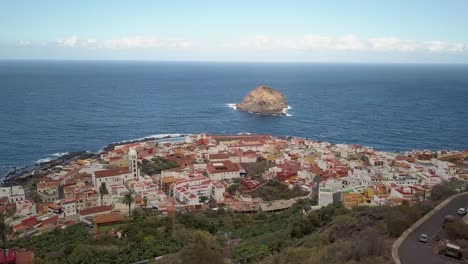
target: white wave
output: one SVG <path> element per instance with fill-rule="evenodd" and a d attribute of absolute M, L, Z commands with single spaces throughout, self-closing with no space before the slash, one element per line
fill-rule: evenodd
<path fill-rule="evenodd" d="M 230 103 L 228 104 L 226 104 L 226 106 L 235 110 L 237 109 L 236 104 Z"/>
<path fill-rule="evenodd" d="M 56 152 L 58 153 L 54 153 L 50 156 L 55 157 L 59 157 L 69 154 L 69 152 Z"/>
<path fill-rule="evenodd" d="M 283 114 L 287 116 L 292 116 L 292 114 L 288 113 L 289 112 L 287 111 L 292 109 L 292 107 L 288 105 L 287 108 L 283 109 Z"/>
<path fill-rule="evenodd" d="M 42 158 L 44 159 L 40 159 L 36 161 L 35 160 L 35 164 L 39 164 L 49 162 L 53 159 L 51 158 Z"/>
<path fill-rule="evenodd" d="M 288 105 L 287 108 L 283 109 L 283 114 L 287 116 L 292 116 L 292 114 L 288 113 L 289 112 L 287 111 L 292 109 L 292 107 Z M 226 104 L 226 106 L 235 110 L 237 110 L 236 104 L 228 103 L 230 104 Z M 255 114 L 259 114 L 257 113 L 256 113 L 248 111 L 250 113 Z M 280 115 L 272 114 L 275 116 L 282 116 Z"/>
<path fill-rule="evenodd" d="M 156 139 L 171 138 L 175 138 L 184 137 L 188 135 L 186 134 L 152 134 L 154 135 L 144 136 L 146 137 L 132 139 L 115 142 L 111 143 L 114 144 L 121 144 L 137 141 L 148 139 Z"/>
<path fill-rule="evenodd" d="M 40 159 L 34 162 L 35 164 L 39 164 L 49 162 L 53 160 L 61 157 L 65 155 L 69 154 L 69 152 L 56 152 L 58 153 L 54 153 L 49 156 L 45 158 Z"/>

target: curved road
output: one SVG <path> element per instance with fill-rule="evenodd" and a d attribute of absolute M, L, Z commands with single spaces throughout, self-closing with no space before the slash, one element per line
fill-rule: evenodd
<path fill-rule="evenodd" d="M 450 214 L 453 215 L 457 215 L 456 213 L 459 208 L 468 206 L 468 193 L 456 198 L 438 211 L 408 235 L 408 237 L 403 241 L 398 250 L 401 264 L 414 264 L 418 263 L 431 264 L 459 264 L 465 262 L 453 258 L 437 254 L 434 249 L 435 243 L 434 238 L 437 233 L 441 231 L 441 238 L 443 238 L 443 233 L 442 226 L 445 216 Z M 423 233 L 427 234 L 429 237 L 428 243 L 419 242 L 419 236 Z"/>

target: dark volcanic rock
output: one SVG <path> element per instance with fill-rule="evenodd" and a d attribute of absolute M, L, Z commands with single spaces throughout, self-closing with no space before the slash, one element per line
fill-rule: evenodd
<path fill-rule="evenodd" d="M 284 111 L 287 107 L 286 99 L 282 93 L 265 85 L 262 85 L 257 87 L 246 95 L 241 103 L 236 104 L 236 109 L 249 112 L 258 114 L 273 115 L 285 115 Z"/>
<path fill-rule="evenodd" d="M 23 183 L 34 177 L 40 177 L 44 176 L 48 173 L 50 169 L 56 166 L 63 165 L 67 164 L 78 159 L 97 158 L 98 154 L 85 151 L 76 151 L 57 158 L 53 160 L 46 162 L 31 165 L 19 168 L 15 168 L 14 170 L 9 172 L 1 181 L 1 186 L 9 186 Z"/>

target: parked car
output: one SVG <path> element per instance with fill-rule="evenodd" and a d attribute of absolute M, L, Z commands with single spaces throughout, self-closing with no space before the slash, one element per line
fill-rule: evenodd
<path fill-rule="evenodd" d="M 426 243 L 428 242 L 428 235 L 426 234 L 421 234 L 419 238 L 420 243 L 421 242 Z"/>
<path fill-rule="evenodd" d="M 466 208 L 460 208 L 457 210 L 457 214 L 463 216 L 467 214 L 467 212 Z"/>
<path fill-rule="evenodd" d="M 452 257 L 459 259 L 463 258 L 462 257 L 461 247 L 447 240 L 442 240 L 444 241 L 440 241 L 438 247 L 439 254 Z"/>

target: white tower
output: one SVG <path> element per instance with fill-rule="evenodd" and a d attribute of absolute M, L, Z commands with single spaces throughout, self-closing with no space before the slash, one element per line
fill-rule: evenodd
<path fill-rule="evenodd" d="M 137 153 L 135 149 L 133 148 L 131 148 L 128 153 L 128 160 L 130 171 L 132 172 L 132 176 L 135 178 L 139 178 L 140 176 L 138 165 Z"/>

